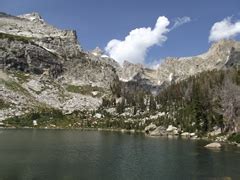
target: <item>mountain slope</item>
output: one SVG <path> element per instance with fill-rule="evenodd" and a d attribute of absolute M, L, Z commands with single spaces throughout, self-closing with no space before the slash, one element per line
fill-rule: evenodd
<path fill-rule="evenodd" d="M 56 108 L 66 113 L 70 113 L 77 110 L 92 110 L 98 108 L 102 102 L 102 96 L 111 95 L 111 85 L 118 82 L 118 77 L 113 67 L 105 62 L 94 59 L 91 54 L 83 51 L 78 43 L 75 31 L 67 30 L 60 30 L 46 23 L 39 14 L 35 13 L 23 15 L 17 17 L 1 13 L 0 14 L 0 99 L 12 108 L 4 108 L 0 109 L 0 121 L 8 117 L 15 116 L 36 110 L 40 108 Z"/>
<path fill-rule="evenodd" d="M 171 124 L 189 131 L 211 131 L 215 127 L 228 128 L 230 132 L 239 131 L 238 113 L 230 113 L 230 118 L 228 112 L 219 112 L 212 109 L 216 106 L 227 106 L 228 99 L 238 99 L 238 83 L 231 78 L 238 79 L 238 69 L 240 62 L 240 42 L 227 40 L 213 44 L 207 53 L 195 57 L 173 58 L 168 58 L 156 69 L 149 69 L 140 64 L 133 64 L 125 61 L 122 67 L 113 59 L 103 54 L 99 48 L 91 52 L 87 52 L 82 49 L 78 42 L 75 31 L 58 29 L 46 23 L 39 14 L 35 13 L 23 15 L 16 17 L 2 13 L 0 14 L 0 125 L 7 119 L 6 123 L 19 124 L 27 126 L 32 125 L 32 121 L 38 119 L 42 126 L 48 126 L 50 122 L 56 124 L 64 122 L 64 117 L 68 117 L 67 126 L 72 125 L 68 122 L 74 120 L 74 127 L 106 127 L 143 129 L 153 121 L 157 124 L 166 126 Z M 215 98 L 222 100 L 219 95 L 225 97 L 224 103 L 214 103 Z M 238 100 L 230 103 L 237 103 L 231 106 L 238 112 Z M 218 93 L 214 92 L 218 89 L 222 89 Z M 232 87 L 230 91 L 225 87 Z M 220 80 L 223 76 L 226 80 Z M 235 96 L 230 97 L 231 93 Z M 195 103 L 191 104 L 192 99 Z M 209 112 L 209 115 L 204 112 Z"/>
<path fill-rule="evenodd" d="M 213 44 L 209 50 L 205 53 L 197 56 L 191 57 L 182 57 L 178 58 L 170 57 L 166 58 L 164 62 L 160 64 L 158 68 L 154 70 L 155 69 L 149 69 L 144 67 L 140 65 L 136 65 L 129 63 L 125 63 L 120 71 L 119 75 L 120 79 L 122 79 L 130 81 L 136 79 L 146 80 L 149 84 L 161 86 L 161 85 L 168 84 L 174 82 L 180 81 L 196 74 L 200 73 L 204 71 L 210 71 L 216 69 L 222 69 L 229 65 L 231 57 L 240 55 L 236 55 L 240 52 L 240 42 L 229 40 L 223 40 Z M 124 71 L 126 73 L 120 73 Z M 236 57 L 233 59 L 237 59 Z"/>

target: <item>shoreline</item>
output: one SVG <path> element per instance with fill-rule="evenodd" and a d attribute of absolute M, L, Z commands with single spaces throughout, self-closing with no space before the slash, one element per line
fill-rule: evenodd
<path fill-rule="evenodd" d="M 121 129 L 103 128 L 62 128 L 50 127 L 46 128 L 30 127 L 0 127 L 0 130 L 73 130 L 88 131 L 92 131 L 111 132 L 115 132 L 128 133 L 135 134 L 133 133 L 143 134 L 147 137 L 153 138 L 166 137 L 172 139 L 186 139 L 198 141 L 198 140 L 202 140 L 210 142 L 217 142 L 223 145 L 230 145 L 238 147 L 240 147 L 240 144 L 236 143 L 237 142 L 225 141 L 218 141 L 214 140 L 210 137 L 203 137 L 193 138 L 189 136 L 177 135 L 169 135 L 153 136 L 146 134 L 147 133 L 143 130 L 137 130 L 131 129 L 133 130 Z M 217 137 L 219 137 L 218 135 Z"/>
<path fill-rule="evenodd" d="M 20 129 L 24 130 L 28 129 L 45 130 L 73 130 L 90 131 L 103 131 L 114 132 L 131 133 L 141 133 L 145 134 L 145 131 L 143 130 L 138 130 L 130 129 L 132 130 L 124 129 L 120 129 L 104 128 L 67 128 L 51 127 L 44 128 L 40 127 L 42 128 L 34 127 L 0 127 L 0 131 L 1 129 L 12 130 L 22 130 Z"/>

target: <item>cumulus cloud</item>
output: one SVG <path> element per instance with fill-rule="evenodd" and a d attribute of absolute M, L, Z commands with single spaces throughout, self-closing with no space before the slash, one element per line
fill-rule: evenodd
<path fill-rule="evenodd" d="M 174 29 L 182 25 L 191 21 L 191 18 L 186 16 L 182 17 L 180 17 L 176 18 L 173 26 L 171 29 Z"/>
<path fill-rule="evenodd" d="M 170 22 L 167 17 L 163 16 L 159 16 L 157 20 L 154 28 L 148 27 L 137 28 L 133 30 L 126 36 L 124 40 L 112 39 L 114 40 L 109 41 L 106 47 L 105 46 L 105 50 L 110 57 L 116 60 L 122 65 L 125 60 L 129 61 L 133 63 L 141 63 L 143 64 L 149 48 L 155 45 L 162 45 L 167 39 L 167 33 L 168 33 L 172 30 L 182 25 L 191 21 L 190 17 L 180 17 L 175 20 L 173 26 L 169 29 Z"/>
<path fill-rule="evenodd" d="M 138 28 L 133 30 L 127 35 L 123 41 L 115 39 L 111 40 L 107 45 L 105 49 L 106 51 L 110 56 L 111 57 L 116 60 L 121 64 L 126 60 L 127 60 L 133 63 L 144 63 L 145 57 L 149 48 L 154 45 L 160 45 L 167 40 L 167 39 L 166 35 L 169 31 L 168 27 L 170 23 L 168 19 L 164 16 L 160 16 L 157 20 L 157 21 L 154 28 L 148 27 Z"/>
<path fill-rule="evenodd" d="M 216 22 L 212 27 L 210 31 L 209 40 L 209 42 L 218 41 L 222 39 L 228 39 L 233 38 L 238 35 L 240 34 L 240 21 L 236 21 L 234 22 L 231 17 L 228 17 L 219 22 Z"/>

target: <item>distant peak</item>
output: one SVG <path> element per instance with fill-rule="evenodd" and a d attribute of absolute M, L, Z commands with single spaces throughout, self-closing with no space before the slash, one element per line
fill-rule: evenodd
<path fill-rule="evenodd" d="M 0 17 L 13 17 L 13 16 L 8 14 L 4 12 L 0 12 Z"/>
<path fill-rule="evenodd" d="M 210 48 L 210 50 L 212 50 L 226 47 L 230 48 L 228 47 L 237 47 L 235 46 L 239 47 L 239 43 L 240 45 L 239 41 L 232 40 L 228 39 L 224 39 L 219 41 L 218 41 L 212 44 Z"/>
<path fill-rule="evenodd" d="M 43 21 L 42 22 L 44 21 L 39 13 L 35 12 L 30 13 L 21 15 L 18 16 L 18 17 L 30 20 L 31 21 L 37 21 L 35 20 L 39 21 Z"/>
<path fill-rule="evenodd" d="M 96 56 L 102 56 L 103 55 L 103 51 L 98 47 L 95 48 L 95 49 L 91 51 L 92 54 Z"/>
<path fill-rule="evenodd" d="M 230 40 L 225 39 L 221 40 L 212 44 L 210 48 L 207 53 L 209 55 L 224 54 L 229 53 L 232 48 L 234 48 L 240 50 L 240 45 L 239 41 L 231 40 Z"/>
<path fill-rule="evenodd" d="M 0 12 L 0 15 L 5 15 L 5 16 L 9 14 L 2 12 Z"/>
<path fill-rule="evenodd" d="M 130 62 L 126 60 L 123 62 L 123 67 L 133 66 L 141 68 L 144 68 L 144 65 L 142 64 L 137 64 Z"/>

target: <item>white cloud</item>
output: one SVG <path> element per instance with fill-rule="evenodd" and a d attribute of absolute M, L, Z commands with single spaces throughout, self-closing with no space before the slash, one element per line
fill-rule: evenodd
<path fill-rule="evenodd" d="M 182 17 L 180 17 L 176 18 L 173 26 L 171 29 L 171 30 L 176 28 L 182 25 L 191 21 L 191 18 L 186 16 Z"/>
<path fill-rule="evenodd" d="M 121 64 L 126 60 L 131 62 L 134 63 L 144 63 L 145 57 L 149 48 L 154 45 L 160 45 L 167 40 L 166 34 L 169 32 L 169 29 L 167 28 L 170 23 L 168 19 L 164 16 L 160 16 L 157 20 L 156 24 L 154 28 L 148 27 L 138 28 L 131 31 L 128 36 L 127 35 L 123 41 L 115 39 L 111 40 L 107 45 L 105 49 L 106 51 L 110 56 L 111 57 L 116 60 Z"/>
<path fill-rule="evenodd" d="M 191 21 L 190 17 L 186 17 L 177 18 L 171 28 L 168 27 L 170 23 L 170 22 L 167 17 L 163 16 L 158 17 L 158 18 L 154 28 L 148 27 L 137 28 L 133 30 L 126 36 L 124 40 L 112 39 L 114 40 L 109 41 L 106 47 L 105 46 L 105 50 L 110 57 L 116 60 L 122 65 L 125 60 L 126 60 L 133 63 L 139 63 L 143 64 L 149 48 L 155 45 L 162 45 L 167 39 L 167 33 L 176 28 L 182 25 Z"/>
<path fill-rule="evenodd" d="M 222 39 L 228 39 L 233 38 L 239 34 L 240 34 L 240 21 L 237 21 L 233 22 L 231 17 L 228 17 L 219 22 L 216 22 L 212 27 L 210 33 L 209 40 L 210 42 L 214 41 L 218 41 Z"/>

